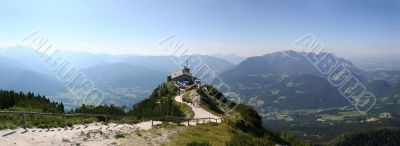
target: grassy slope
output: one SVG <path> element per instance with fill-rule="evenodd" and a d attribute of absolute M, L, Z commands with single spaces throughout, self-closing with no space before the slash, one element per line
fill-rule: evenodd
<path fill-rule="evenodd" d="M 181 103 L 174 101 L 174 103 L 180 110 L 181 111 L 186 115 L 186 118 L 193 118 L 195 114 L 193 110 L 187 105 L 183 103 Z"/>
<path fill-rule="evenodd" d="M 171 141 L 168 145 L 209 145 L 224 146 L 222 145 L 236 146 L 249 145 L 260 146 L 280 144 L 301 146 L 304 145 L 311 145 L 311 143 L 303 141 L 299 141 L 287 135 L 282 135 L 282 137 L 276 134 L 270 132 L 262 127 L 261 121 L 261 117 L 251 107 L 241 104 L 235 108 L 232 113 L 228 114 L 232 116 L 224 117 L 224 122 L 220 124 L 209 124 L 196 126 L 186 127 L 184 131 L 179 132 L 171 137 Z M 212 98 L 216 98 L 218 99 L 221 94 L 214 88 L 208 86 L 208 89 L 212 95 L 218 95 L 211 97 L 206 95 L 200 89 L 198 91 L 202 97 L 203 108 L 211 112 L 216 113 L 223 113 L 213 101 Z"/>
<path fill-rule="evenodd" d="M 184 104 L 175 101 L 175 97 L 178 90 L 171 82 L 167 82 L 160 85 L 155 89 L 150 97 L 135 105 L 133 107 L 126 115 L 135 116 L 141 119 L 146 120 L 154 118 L 171 117 L 190 118 L 194 116 L 194 113 L 190 107 Z"/>
<path fill-rule="evenodd" d="M 170 143 L 167 145 L 178 146 L 183 146 L 193 142 L 208 142 L 209 144 L 218 146 L 225 145 L 225 143 L 229 141 L 231 137 L 231 135 L 226 124 L 205 124 L 207 125 L 202 125 L 187 127 L 182 131 L 172 136 L 171 139 Z"/>
<path fill-rule="evenodd" d="M 296 146 L 308 146 L 312 144 L 302 141 L 298 141 L 290 137 L 283 137 L 283 139 L 277 135 L 270 133 L 266 132 L 264 136 L 260 137 L 255 136 L 249 133 L 242 132 L 242 131 L 229 125 L 229 124 L 225 122 L 220 124 L 209 124 L 201 125 L 186 127 L 182 130 L 180 130 L 176 133 L 170 137 L 170 142 L 165 145 L 176 146 L 185 146 L 197 144 L 204 144 L 214 146 L 245 146 L 249 145 L 254 146 L 273 146 L 277 144 L 280 144 Z"/>
<path fill-rule="evenodd" d="M 49 116 L 33 115 L 29 115 L 27 116 L 26 117 L 26 124 L 27 128 L 31 128 L 35 127 L 42 128 L 63 127 L 67 126 L 71 126 L 75 124 L 79 124 L 82 122 L 81 121 L 80 117 L 72 117 L 64 118 L 64 122 L 61 116 Z M 24 123 L 23 120 L 23 116 L 9 115 L 1 115 L 0 118 L 0 130 L 5 129 L 14 129 L 19 127 L 23 127 Z M 83 118 L 83 123 L 90 123 L 97 120 L 95 119 L 97 118 Z"/>

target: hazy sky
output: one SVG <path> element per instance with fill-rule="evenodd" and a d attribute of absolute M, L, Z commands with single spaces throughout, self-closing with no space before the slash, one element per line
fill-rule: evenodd
<path fill-rule="evenodd" d="M 234 53 L 244 56 L 257 55 L 284 50 L 293 49 L 292 42 L 308 33 L 313 33 L 326 45 L 328 50 L 340 55 L 355 56 L 386 55 L 395 55 L 400 56 L 400 1 L 392 0 L 278 0 L 180 0 L 132 0 L 128 1 L 120 0 L 31 0 L 1 0 L 0 5 L 0 47 L 6 47 L 18 45 L 24 37 L 36 31 L 50 40 L 54 47 L 61 50 L 71 50 L 100 53 L 123 54 L 148 54 L 157 55 L 162 54 L 161 49 L 157 47 L 157 43 L 172 34 L 177 34 L 194 53 L 208 54 L 221 53 Z"/>

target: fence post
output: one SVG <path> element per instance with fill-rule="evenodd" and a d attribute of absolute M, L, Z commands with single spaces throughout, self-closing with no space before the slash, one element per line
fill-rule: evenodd
<path fill-rule="evenodd" d="M 109 116 L 105 115 L 105 122 L 107 125 L 108 121 L 108 117 Z"/>
<path fill-rule="evenodd" d="M 188 126 L 190 126 L 190 120 L 189 119 L 187 120 Z"/>
<path fill-rule="evenodd" d="M 64 114 L 62 114 L 62 117 L 63 127 L 67 126 L 65 124 L 65 119 Z"/>
<path fill-rule="evenodd" d="M 209 124 L 211 122 L 211 118 L 209 116 Z"/>
<path fill-rule="evenodd" d="M 83 124 L 83 114 L 81 114 L 81 124 Z"/>
<path fill-rule="evenodd" d="M 56 119 L 55 113 L 52 114 L 53 120 L 53 121 L 57 126 L 59 124 Z"/>
<path fill-rule="evenodd" d="M 197 123 L 198 126 L 199 124 L 199 119 L 196 119 Z"/>
<path fill-rule="evenodd" d="M 25 111 L 23 115 L 24 117 L 24 129 L 28 128 L 27 127 L 26 118 L 26 113 Z"/>
<path fill-rule="evenodd" d="M 151 125 L 153 126 L 153 118 L 151 121 Z"/>

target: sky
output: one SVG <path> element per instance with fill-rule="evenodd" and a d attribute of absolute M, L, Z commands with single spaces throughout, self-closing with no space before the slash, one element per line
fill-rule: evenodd
<path fill-rule="evenodd" d="M 327 50 L 342 56 L 368 57 L 373 56 L 400 56 L 400 1 L 396 0 L 256 0 L 1 0 L 0 5 L 0 47 L 5 48 L 20 45 L 22 39 L 36 31 L 49 40 L 54 48 L 65 51 L 78 51 L 96 53 L 123 54 L 156 55 L 164 54 L 158 43 L 172 34 L 178 35 L 191 52 L 198 54 L 227 54 L 234 53 L 241 56 L 256 56 L 279 51 L 295 49 L 292 42 L 309 33 L 313 33 L 319 40 L 325 44 Z"/>

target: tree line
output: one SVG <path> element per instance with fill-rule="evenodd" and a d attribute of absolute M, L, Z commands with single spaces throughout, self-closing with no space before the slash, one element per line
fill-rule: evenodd
<path fill-rule="evenodd" d="M 113 105 L 114 104 L 108 105 L 98 105 L 100 106 L 86 105 L 84 104 L 78 108 L 72 110 L 71 113 L 78 113 L 95 114 L 105 114 L 109 115 L 122 116 L 126 115 L 125 110 L 124 112 L 125 107 L 121 107 Z"/>
<path fill-rule="evenodd" d="M 400 145 L 400 128 L 398 127 L 391 127 L 393 128 L 389 128 L 373 129 L 355 132 L 347 133 L 337 137 L 329 143 L 327 145 L 343 146 L 352 145 L 358 146 L 365 145 L 391 145 L 396 146 Z"/>
<path fill-rule="evenodd" d="M 30 92 L 25 93 L 21 92 L 10 91 L 0 90 L 0 109 L 3 110 L 16 110 L 31 111 L 49 113 L 64 113 L 64 106 L 62 102 L 58 103 L 58 102 L 51 101 L 47 98 L 44 96 L 39 95 L 41 94 L 35 95 L 34 93 Z"/>

